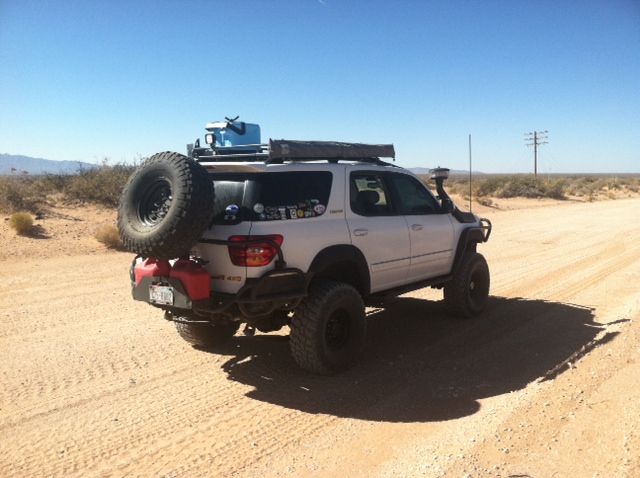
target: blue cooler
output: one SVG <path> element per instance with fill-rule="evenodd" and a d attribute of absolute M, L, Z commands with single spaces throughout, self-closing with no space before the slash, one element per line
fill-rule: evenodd
<path fill-rule="evenodd" d="M 260 128 L 258 124 L 254 124 L 237 121 L 237 117 L 235 120 L 231 120 L 208 123 L 205 128 L 213 137 L 207 134 L 207 142 L 211 147 L 216 149 L 221 148 L 216 152 L 223 155 L 225 151 L 229 147 L 229 153 L 237 153 L 245 151 L 250 152 L 258 151 L 261 138 Z M 251 148 L 247 148 L 246 145 L 251 145 Z"/>

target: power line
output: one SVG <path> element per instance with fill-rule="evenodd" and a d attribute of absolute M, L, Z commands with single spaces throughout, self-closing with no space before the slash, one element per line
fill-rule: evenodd
<path fill-rule="evenodd" d="M 542 131 L 536 131 L 525 133 L 526 146 L 533 146 L 534 150 L 534 176 L 537 177 L 537 165 L 538 147 L 544 144 L 548 144 L 548 130 Z"/>

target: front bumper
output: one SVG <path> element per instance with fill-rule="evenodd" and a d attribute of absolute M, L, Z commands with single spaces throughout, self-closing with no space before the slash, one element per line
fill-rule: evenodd
<path fill-rule="evenodd" d="M 490 236 L 492 229 L 492 224 L 490 220 L 486 218 L 480 218 L 479 220 L 481 227 L 482 228 L 484 237 L 483 242 L 487 242 Z"/>

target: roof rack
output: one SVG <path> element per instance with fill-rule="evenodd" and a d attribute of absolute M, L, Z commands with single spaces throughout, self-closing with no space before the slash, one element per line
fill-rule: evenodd
<path fill-rule="evenodd" d="M 280 164 L 286 161 L 311 161 L 326 160 L 334 163 L 342 160 L 366 162 L 383 165 L 389 164 L 379 159 L 383 157 L 395 159 L 394 145 L 352 143 L 321 141 L 309 141 L 275 140 L 270 139 L 269 144 L 249 145 L 236 145 L 227 147 L 205 148 L 194 148 L 193 153 L 193 158 L 201 162 L 240 162 L 263 161 L 267 164 Z"/>

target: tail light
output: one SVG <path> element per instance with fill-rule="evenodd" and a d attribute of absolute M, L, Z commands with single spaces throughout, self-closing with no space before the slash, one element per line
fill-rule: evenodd
<path fill-rule="evenodd" d="M 237 266 L 254 267 L 260 267 L 268 265 L 277 255 L 277 249 L 274 244 L 281 246 L 283 242 L 283 236 L 279 235 L 249 236 L 245 235 L 230 236 L 228 241 L 238 243 L 238 245 L 228 245 L 229 256 L 233 264 Z"/>

